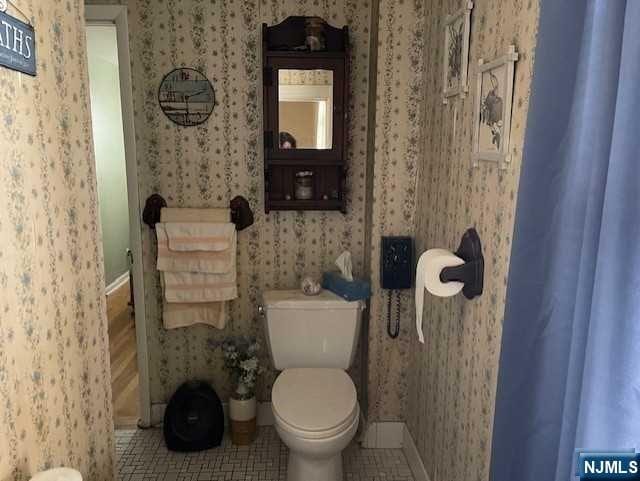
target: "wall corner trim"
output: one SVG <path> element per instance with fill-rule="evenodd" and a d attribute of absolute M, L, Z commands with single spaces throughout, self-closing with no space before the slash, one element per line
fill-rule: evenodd
<path fill-rule="evenodd" d="M 410 468 L 413 474 L 415 481 L 430 481 L 429 477 L 416 445 L 406 425 L 404 425 L 403 434 L 402 448 Z"/>
<path fill-rule="evenodd" d="M 361 440 L 362 447 L 366 449 L 402 449 L 414 478 L 415 481 L 431 481 L 429 477 L 416 445 L 405 423 L 403 422 L 372 422 L 364 429 Z"/>
<path fill-rule="evenodd" d="M 363 436 L 362 447 L 369 449 L 399 449 L 403 447 L 403 434 L 405 426 L 405 422 L 372 422 L 367 426 Z"/>

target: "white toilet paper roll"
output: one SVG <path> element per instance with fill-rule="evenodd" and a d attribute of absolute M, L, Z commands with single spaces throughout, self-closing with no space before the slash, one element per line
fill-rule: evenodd
<path fill-rule="evenodd" d="M 440 279 L 440 274 L 445 267 L 450 267 L 462 265 L 466 262 L 448 250 L 442 249 L 432 249 L 427 251 L 423 254 L 425 267 L 424 272 L 425 277 L 424 284 L 425 288 L 432 294 L 439 297 L 450 297 L 456 295 L 463 289 L 464 285 L 462 282 L 442 282 Z"/>
<path fill-rule="evenodd" d="M 460 292 L 465 285 L 460 282 L 451 282 L 443 283 L 440 279 L 440 275 L 443 268 L 456 266 L 464 264 L 465 261 L 449 251 L 444 249 L 431 249 L 424 252 L 420 257 L 418 263 L 416 277 L 415 302 L 416 308 L 416 328 L 420 342 L 424 344 L 424 337 L 422 327 L 422 315 L 424 300 L 424 290 L 426 289 L 432 294 L 439 297 L 450 297 Z"/>

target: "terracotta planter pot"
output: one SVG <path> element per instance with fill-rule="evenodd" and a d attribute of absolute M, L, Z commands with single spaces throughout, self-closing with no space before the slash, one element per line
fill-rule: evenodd
<path fill-rule="evenodd" d="M 229 406 L 229 413 L 231 428 L 231 438 L 234 445 L 247 445 L 252 443 L 255 439 L 257 432 L 256 414 L 257 410 L 257 405 L 255 397 L 245 400 L 238 400 L 230 397 Z"/>

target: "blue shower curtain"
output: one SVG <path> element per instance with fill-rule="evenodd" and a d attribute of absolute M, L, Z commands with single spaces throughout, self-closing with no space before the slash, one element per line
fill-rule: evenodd
<path fill-rule="evenodd" d="M 491 481 L 566 481 L 575 479 L 575 448 L 606 449 L 640 448 L 640 194 L 640 0 L 542 0 L 538 43 L 519 194 L 504 325 L 492 448 Z"/>

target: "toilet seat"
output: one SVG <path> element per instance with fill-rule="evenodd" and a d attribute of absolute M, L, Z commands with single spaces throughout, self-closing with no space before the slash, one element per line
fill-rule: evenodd
<path fill-rule="evenodd" d="M 348 429 L 359 415 L 359 409 L 355 387 L 351 379 L 345 371 L 338 369 L 316 368 L 296 368 L 284 370 L 276 380 L 272 390 L 272 404 L 274 415 L 283 428 L 297 436 L 306 439 L 322 439 L 335 436 Z"/>

